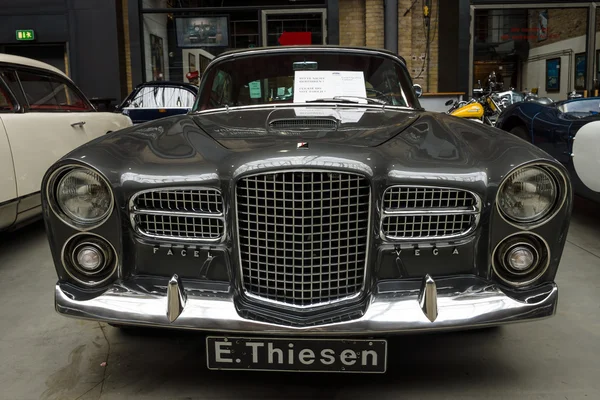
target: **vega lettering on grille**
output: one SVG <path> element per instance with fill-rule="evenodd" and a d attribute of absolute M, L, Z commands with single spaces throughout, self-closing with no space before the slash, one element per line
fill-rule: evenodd
<path fill-rule="evenodd" d="M 237 183 L 237 213 L 238 239 L 243 285 L 247 293 L 252 296 L 297 307 L 309 307 L 343 300 L 359 294 L 363 286 L 368 243 L 370 199 L 370 185 L 366 178 L 358 174 L 330 171 L 287 171 L 249 176 L 240 179 Z"/>

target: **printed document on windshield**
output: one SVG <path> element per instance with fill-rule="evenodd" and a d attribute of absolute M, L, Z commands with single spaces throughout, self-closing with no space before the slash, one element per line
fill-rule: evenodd
<path fill-rule="evenodd" d="M 294 86 L 294 102 L 303 102 L 325 98 L 332 98 L 336 96 L 361 97 L 366 97 L 366 89 L 363 71 L 295 71 Z M 366 104 L 367 100 L 356 100 Z"/>

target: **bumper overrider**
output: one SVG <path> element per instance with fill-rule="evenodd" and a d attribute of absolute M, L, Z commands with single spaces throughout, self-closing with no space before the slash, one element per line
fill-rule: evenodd
<path fill-rule="evenodd" d="M 246 333 L 327 336 L 368 336 L 374 334 L 381 334 L 473 328 L 539 319 L 552 316 L 555 312 L 558 299 L 558 289 L 554 283 L 546 283 L 528 290 L 511 291 L 476 276 L 462 276 L 434 279 L 428 275 L 420 282 L 407 283 L 399 281 L 380 282 L 369 296 L 361 316 L 344 322 L 314 324 L 310 326 L 295 326 L 263 322 L 242 317 L 237 309 L 233 290 L 203 290 L 192 285 L 186 289 L 186 283 L 175 275 L 170 279 L 165 279 L 163 284 L 148 286 L 136 281 L 116 283 L 96 297 L 78 298 L 72 285 L 59 282 L 55 288 L 56 311 L 66 316 L 103 321 L 116 324 L 137 325 L 235 333 Z"/>

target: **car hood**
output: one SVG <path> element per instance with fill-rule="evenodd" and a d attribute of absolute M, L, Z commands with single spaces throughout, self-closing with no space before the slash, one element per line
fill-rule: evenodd
<path fill-rule="evenodd" d="M 240 148 L 241 142 L 246 149 L 261 148 L 276 146 L 289 142 L 309 142 L 315 140 L 324 143 L 338 143 L 352 146 L 367 147 L 379 146 L 403 131 L 417 120 L 419 115 L 417 111 L 407 110 L 353 107 L 314 107 L 251 109 L 205 113 L 193 116 L 194 122 L 205 132 L 224 147 L 230 149 Z"/>
<path fill-rule="evenodd" d="M 241 175 L 283 169 L 330 169 L 352 171 L 365 175 L 377 185 L 386 185 L 398 183 L 460 187 L 477 192 L 484 198 L 488 188 L 498 186 L 503 178 L 516 166 L 538 159 L 553 162 L 550 156 L 538 148 L 501 130 L 444 114 L 419 111 L 365 111 L 359 123 L 339 121 L 337 130 L 325 135 L 317 129 L 288 133 L 285 129 L 275 134 L 265 125 L 270 121 L 268 112 L 248 110 L 169 117 L 139 125 L 103 136 L 77 149 L 63 158 L 58 164 L 85 163 L 100 171 L 114 187 L 116 196 L 124 201 L 137 191 L 163 185 L 189 186 L 204 185 L 221 187 L 225 193 Z M 308 143 L 304 147 L 297 143 Z M 290 113 L 276 113 L 285 116 Z"/>

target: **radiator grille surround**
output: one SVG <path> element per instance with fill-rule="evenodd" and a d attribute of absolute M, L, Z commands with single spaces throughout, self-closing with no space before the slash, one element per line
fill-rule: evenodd
<path fill-rule="evenodd" d="M 463 237 L 473 232 L 477 227 L 481 210 L 481 200 L 475 193 L 461 189 L 427 186 L 413 186 L 397 185 L 388 187 L 385 191 L 382 199 L 381 232 L 382 237 L 389 240 L 424 240 L 451 239 Z"/>
<path fill-rule="evenodd" d="M 221 192 L 214 188 L 202 188 L 186 187 L 184 188 L 158 188 L 139 192 L 132 196 L 130 202 L 130 215 L 132 226 L 137 233 L 145 237 L 186 242 L 219 242 L 225 238 L 225 222 Z"/>
<path fill-rule="evenodd" d="M 299 309 L 319 307 L 355 298 L 360 295 L 364 287 L 369 242 L 371 189 L 368 179 L 362 175 L 348 172 L 308 170 L 287 170 L 241 177 L 236 184 L 236 211 L 239 257 L 242 287 L 248 297 Z"/>

